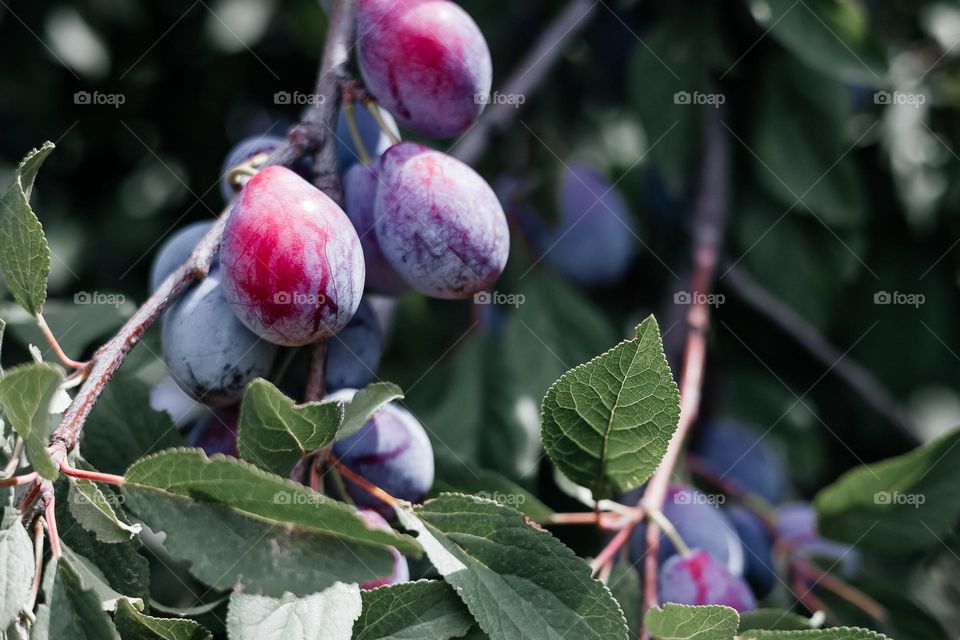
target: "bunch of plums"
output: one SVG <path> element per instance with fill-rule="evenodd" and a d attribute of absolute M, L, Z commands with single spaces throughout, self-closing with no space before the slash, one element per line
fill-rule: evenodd
<path fill-rule="evenodd" d="M 399 142 L 399 124 L 423 136 L 444 138 L 462 134 L 476 121 L 488 99 L 492 75 L 490 53 L 479 28 L 466 12 L 450 0 L 357 0 L 357 60 L 366 88 L 384 110 L 341 110 L 336 128 L 338 161 L 344 188 L 343 207 L 311 184 L 312 164 L 308 158 L 291 168 L 261 165 L 284 140 L 265 134 L 241 141 L 225 159 L 221 188 L 231 208 L 217 255 L 208 275 L 168 309 L 162 320 L 163 353 L 171 379 L 193 400 L 211 407 L 188 434 L 188 442 L 209 452 L 236 456 L 237 406 L 247 385 L 256 377 L 279 378 L 291 360 L 290 350 L 328 340 L 326 380 L 330 401 L 348 401 L 373 379 L 383 350 L 384 322 L 374 310 L 373 298 L 413 290 L 436 298 L 461 299 L 488 288 L 502 274 L 510 248 L 506 216 L 492 189 L 476 172 L 451 156 L 412 142 Z M 335 445 L 333 452 L 348 468 L 399 499 L 422 501 L 433 481 L 433 452 L 423 426 L 405 409 L 391 403 L 380 410 L 359 432 Z M 153 291 L 186 259 L 213 223 L 198 223 L 180 230 L 163 245 L 153 263 L 150 286 Z M 346 496 L 364 510 L 371 526 L 386 526 L 393 515 L 361 488 L 345 480 Z M 153 400 L 167 410 L 179 405 L 167 382 Z M 241 165 L 253 175 L 240 187 L 225 177 Z M 406 580 L 406 565 L 399 556 L 395 573 L 384 581 Z"/>
<path fill-rule="evenodd" d="M 662 510 L 690 551 L 682 555 L 666 535 L 661 534 L 658 556 L 660 569 L 658 589 L 659 601 L 693 605 L 726 605 L 742 611 L 756 608 L 758 599 L 766 597 L 777 584 L 778 553 L 796 554 L 805 559 L 822 558 L 840 566 L 842 572 L 850 576 L 859 569 L 859 555 L 849 547 L 820 537 L 816 529 L 816 517 L 811 504 L 804 502 L 782 502 L 787 492 L 788 479 L 784 462 L 776 450 L 768 445 L 759 434 L 741 424 L 728 421 L 717 421 L 707 425 L 694 447 L 694 454 L 713 476 L 735 487 L 740 494 L 752 496 L 770 505 L 771 514 L 766 519 L 744 504 L 728 504 L 688 486 L 670 486 Z M 646 547 L 646 528 L 641 525 L 633 532 L 630 543 L 631 561 L 641 567 Z"/>

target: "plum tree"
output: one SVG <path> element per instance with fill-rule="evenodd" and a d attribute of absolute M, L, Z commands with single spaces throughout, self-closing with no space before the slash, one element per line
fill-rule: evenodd
<path fill-rule="evenodd" d="M 331 336 L 347 325 L 360 303 L 364 277 L 363 257 L 359 239 L 348 218 L 330 198 L 288 169 L 272 166 L 259 171 L 242 189 L 225 228 L 220 251 L 225 296 L 239 319 L 255 333 L 266 340 L 283 346 L 303 346 Z"/>
<path fill-rule="evenodd" d="M 725 605 L 742 612 L 756 608 L 756 599 L 744 581 L 728 571 L 724 563 L 702 549 L 692 549 L 688 556 L 675 555 L 667 559 L 661 566 L 658 580 L 660 601 L 691 605 Z"/>
<path fill-rule="evenodd" d="M 488 46 L 478 26 L 464 10 L 450 0 L 360 0 L 357 4 L 358 62 L 367 88 L 404 125 L 423 135 L 434 137 L 448 137 L 460 134 L 469 128 L 480 114 L 489 97 L 492 79 L 492 63 Z"/>
<path fill-rule="evenodd" d="M 327 391 L 335 391 L 346 388 L 363 388 L 374 378 L 383 350 L 383 330 L 379 319 L 368 302 L 363 298 L 350 324 L 329 340 L 325 377 Z"/>
<path fill-rule="evenodd" d="M 774 504 L 783 500 L 787 487 L 785 466 L 780 455 L 755 432 L 735 422 L 720 420 L 707 424 L 695 449 L 696 453 L 717 476 L 734 483 L 742 490 L 755 494 Z"/>
<path fill-rule="evenodd" d="M 346 171 L 343 181 L 344 197 L 344 209 L 354 226 L 360 239 L 365 263 L 367 290 L 384 294 L 394 295 L 407 291 L 410 287 L 388 261 L 381 248 L 375 232 L 375 207 L 377 190 L 379 186 L 380 159 L 369 165 L 355 164 Z"/>
<path fill-rule="evenodd" d="M 375 204 L 376 236 L 384 254 L 400 275 L 417 291 L 438 298 L 465 298 L 490 286 L 502 274 L 509 252 L 509 231 L 503 210 L 491 187 L 471 168 L 454 158 L 413 143 L 404 142 L 390 148 L 382 157 L 381 181 Z"/>
<path fill-rule="evenodd" d="M 682 539 L 690 546 L 704 549 L 724 565 L 734 575 L 743 575 L 745 562 L 743 546 L 733 526 L 721 510 L 703 494 L 687 486 L 671 486 L 668 490 L 662 513 L 674 526 Z M 631 535 L 630 550 L 632 563 L 639 562 L 646 550 L 645 526 L 638 526 Z M 659 549 L 659 558 L 662 563 L 669 557 L 677 553 L 677 549 L 666 535 L 661 534 Z"/>
<path fill-rule="evenodd" d="M 421 501 L 432 487 L 434 476 L 434 463 L 432 447 L 423 425 L 408 411 L 392 402 L 382 407 L 356 434 L 334 443 L 333 454 L 348 468 L 396 498 L 413 502 Z M 373 509 L 389 520 L 393 518 L 392 510 L 365 490 L 344 478 L 348 494 L 358 506 Z M 328 396 L 329 400 L 350 401 L 357 390 L 345 389 Z"/>
<path fill-rule="evenodd" d="M 225 201 L 230 202 L 236 194 L 235 188 L 227 180 L 228 174 L 232 168 L 260 154 L 268 154 L 274 151 L 284 141 L 283 137 L 266 133 L 250 136 L 237 143 L 225 158 L 221 170 L 220 188 Z"/>
<path fill-rule="evenodd" d="M 196 245 L 213 225 L 214 221 L 200 221 L 179 229 L 164 242 L 155 256 L 152 264 L 149 279 L 149 289 L 151 293 L 155 291 L 171 273 L 187 260 Z"/>
<path fill-rule="evenodd" d="M 748 508 L 741 505 L 733 505 L 724 509 L 724 514 L 733 525 L 740 539 L 745 551 L 745 570 L 744 574 L 755 595 L 762 598 L 770 592 L 775 584 L 776 576 L 772 551 L 773 544 L 771 533 L 760 517 Z"/>
<path fill-rule="evenodd" d="M 396 548 L 390 547 L 390 551 L 394 558 L 394 567 L 392 572 L 388 575 L 360 584 L 361 589 L 373 589 L 382 586 L 400 583 L 409 581 L 409 568 L 406 560 Z M 389 524 L 380 514 L 373 510 L 369 509 L 360 509 L 360 514 L 370 528 L 389 530 L 391 528 Z"/>
<path fill-rule="evenodd" d="M 239 421 L 239 409 L 236 404 L 228 407 L 216 408 L 206 417 L 198 421 L 188 435 L 186 441 L 187 446 L 200 448 L 209 456 L 218 453 L 231 456 L 238 457 L 237 441 Z"/>
<path fill-rule="evenodd" d="M 214 270 L 203 280 L 192 288 L 170 309 L 163 319 L 162 336 L 163 355 L 171 376 L 189 395 L 207 404 L 216 406 L 230 404 L 239 400 L 247 384 L 255 378 L 270 374 L 277 351 L 276 346 L 262 340 L 243 325 L 233 312 L 224 295 L 219 270 Z"/>
<path fill-rule="evenodd" d="M 366 151 L 375 159 L 390 147 L 392 143 L 391 138 L 381 128 L 379 124 L 367 108 L 356 108 L 354 112 L 356 125 L 363 145 Z M 341 108 L 338 114 L 336 134 L 337 138 L 337 152 L 340 171 L 345 174 L 349 169 L 360 162 L 361 155 L 355 144 L 350 131 L 345 111 Z M 400 133 L 392 114 L 381 108 L 380 113 L 387 126 L 394 136 L 399 137 Z"/>

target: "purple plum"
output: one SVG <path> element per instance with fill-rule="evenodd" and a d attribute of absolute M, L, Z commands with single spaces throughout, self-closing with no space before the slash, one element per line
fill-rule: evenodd
<path fill-rule="evenodd" d="M 669 558 L 662 564 L 659 575 L 659 597 L 661 604 L 668 602 L 690 605 L 726 605 L 740 612 L 756 609 L 756 599 L 744 581 L 727 570 L 724 564 L 702 549 L 692 549 L 690 555 L 686 557 L 675 555 Z"/>

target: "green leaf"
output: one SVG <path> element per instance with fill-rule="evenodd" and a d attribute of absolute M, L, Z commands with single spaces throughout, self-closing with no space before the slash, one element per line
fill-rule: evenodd
<path fill-rule="evenodd" d="M 809 630 L 811 627 L 809 619 L 788 611 L 764 608 L 746 612 L 740 614 L 740 621 L 739 630 L 741 634 L 746 631 L 755 629 L 764 630 Z"/>
<path fill-rule="evenodd" d="M 402 583 L 362 591 L 363 610 L 353 629 L 353 640 L 444 640 L 461 637 L 474 625 L 474 621 L 464 605 L 450 586 L 444 582 L 424 580 Z"/>
<path fill-rule="evenodd" d="M 613 492 L 624 493 L 644 483 L 660 464 L 679 419 L 679 394 L 664 353 L 658 325 L 652 315 L 638 326 L 635 339 L 623 342 L 606 353 L 564 374 L 549 390 L 543 401 L 541 438 L 551 460 L 572 481 L 590 489 L 596 498 L 609 497 Z"/>
<path fill-rule="evenodd" d="M 71 567 L 69 561 L 56 562 L 50 588 L 45 591 L 49 613 L 46 634 L 42 636 L 45 640 L 59 640 L 63 638 L 88 638 L 100 640 L 120 640 L 120 637 L 109 616 L 101 607 L 101 601 L 97 594 L 84 588 L 80 575 Z"/>
<path fill-rule="evenodd" d="M 358 391 L 351 401 L 345 405 L 345 411 L 342 424 L 336 436 L 336 440 L 342 440 L 354 434 L 361 429 L 380 408 L 389 402 L 404 398 L 403 392 L 397 385 L 387 382 L 379 382 L 370 385 L 363 389 Z"/>
<path fill-rule="evenodd" d="M 63 370 L 51 364 L 29 364 L 19 366 L 8 371 L 0 380 L 0 407 L 7 419 L 24 441 L 27 456 L 34 469 L 44 478 L 52 480 L 58 476 L 59 471 L 47 452 L 48 440 L 51 430 L 51 421 L 49 413 L 50 403 L 64 378 Z"/>
<path fill-rule="evenodd" d="M 732 640 L 737 633 L 739 621 L 738 613 L 734 609 L 724 606 L 692 606 L 668 603 L 661 608 L 653 608 L 648 611 L 645 618 L 645 624 L 652 636 L 658 640 Z"/>
<path fill-rule="evenodd" d="M 960 429 L 932 443 L 901 456 L 853 469 L 819 492 L 814 501 L 820 534 L 873 552 L 892 556 L 912 553 L 936 544 L 951 528 L 960 514 L 960 444 Z"/>
<path fill-rule="evenodd" d="M 620 605 L 630 631 L 630 638 L 640 638 L 643 618 L 642 601 L 643 589 L 639 572 L 636 567 L 628 562 L 617 562 L 613 566 L 609 579 L 607 583 L 613 595 Z"/>
<path fill-rule="evenodd" d="M 760 24 L 776 40 L 800 60 L 814 68 L 848 84 L 880 86 L 884 83 L 887 72 L 883 50 L 872 38 L 865 7 L 859 3 L 834 0 L 749 0 L 750 8 Z"/>
<path fill-rule="evenodd" d="M 744 640 L 891 640 L 886 636 L 880 633 L 865 629 L 849 627 L 834 627 L 827 629 L 796 631 L 764 630 L 749 630 L 739 636 Z"/>
<path fill-rule="evenodd" d="M 183 445 L 183 439 L 167 413 L 154 411 L 150 407 L 150 390 L 147 384 L 138 379 L 120 374 L 113 378 L 94 408 L 85 425 L 81 445 L 83 456 L 98 470 L 110 473 L 121 474 L 137 459 L 158 451 Z"/>
<path fill-rule="evenodd" d="M 71 479 L 69 492 L 67 499 L 71 513 L 80 525 L 95 534 L 98 540 L 107 543 L 117 543 L 129 540 L 139 533 L 142 528 L 138 524 L 130 525 L 119 518 L 112 505 L 116 497 L 114 493 L 105 494 L 94 482 L 82 479 L 76 480 Z"/>
<path fill-rule="evenodd" d="M 392 546 L 404 552 L 416 555 L 421 551 L 416 541 L 408 536 L 368 527 L 355 508 L 322 495 L 302 485 L 266 472 L 250 464 L 227 456 L 216 455 L 209 459 L 200 449 L 175 449 L 152 455 L 136 462 L 127 471 L 123 492 L 131 504 L 141 505 L 161 494 L 190 498 L 198 502 L 221 504 L 240 514 L 278 525 L 293 525 L 302 530 L 335 536 L 346 541 L 382 547 Z"/>
<path fill-rule="evenodd" d="M 136 309 L 132 302 L 118 302 L 122 298 L 117 298 L 117 305 L 97 304 L 83 304 L 55 299 L 47 300 L 44 305 L 43 317 L 67 354 L 77 359 L 96 339 L 112 334 Z M 9 322 L 9 334 L 23 345 L 47 345 L 46 341 L 37 324 L 35 317 L 13 303 L 0 304 L 0 314 Z"/>
<path fill-rule="evenodd" d="M 0 319 L 0 354 L 2 354 L 2 349 L 4 333 L 5 333 L 6 323 L 1 317 Z M 4 372 L 3 371 L 2 364 L 0 364 L 0 376 L 2 376 Z M 0 429 L 0 433 L 2 433 L 2 429 Z"/>
<path fill-rule="evenodd" d="M 34 561 L 33 546 L 29 537 L 19 519 L 15 519 L 0 531 L 0 629 L 4 629 L 16 619 L 20 609 L 26 605 L 32 585 L 34 572 Z"/>
<path fill-rule="evenodd" d="M 186 619 L 178 619 L 160 618 L 144 615 L 124 600 L 119 603 L 114 619 L 122 640 L 212 640 L 212 634 L 196 622 Z"/>
<path fill-rule="evenodd" d="M 436 569 L 457 592 L 485 633 L 495 640 L 557 638 L 565 636 L 581 640 L 598 639 L 625 640 L 628 628 L 619 607 L 605 585 L 592 579 L 588 565 L 552 535 L 529 524 L 520 513 L 487 500 L 456 494 L 445 494 L 413 510 L 398 506 L 397 512 L 402 525 L 418 533 L 418 538 Z"/>
<path fill-rule="evenodd" d="M 231 640 L 264 640 L 269 639 L 298 640 L 350 640 L 354 623 L 361 614 L 361 598 L 359 585 L 338 583 L 321 592 L 298 598 L 290 594 L 284 594 L 280 599 L 237 593 L 231 596 L 227 620 L 227 631 Z"/>
<path fill-rule="evenodd" d="M 331 443 L 343 419 L 344 408 L 340 403 L 329 403 L 311 402 L 301 405 L 297 405 L 272 384 L 264 379 L 257 379 L 248 386 L 241 405 L 238 436 L 238 449 L 240 456 L 273 473 L 286 476 L 303 456 Z"/>
<path fill-rule="evenodd" d="M 106 611 L 115 611 L 118 601 L 128 599 L 134 607 L 142 610 L 144 606 L 143 600 L 139 598 L 128 598 L 113 589 L 105 575 L 93 562 L 79 554 L 66 545 L 62 545 L 63 554 L 59 563 L 68 563 L 79 578 L 84 589 L 94 594 L 97 598 L 101 608 Z"/>
<path fill-rule="evenodd" d="M 0 198 L 0 271 L 10 291 L 19 304 L 32 315 L 38 315 L 42 310 L 46 296 L 47 279 L 50 269 L 50 253 L 41 223 L 31 208 L 29 202 L 34 180 L 41 164 L 55 147 L 52 143 L 46 142 L 38 149 L 34 149 L 22 160 L 15 173 L 13 182 Z"/>

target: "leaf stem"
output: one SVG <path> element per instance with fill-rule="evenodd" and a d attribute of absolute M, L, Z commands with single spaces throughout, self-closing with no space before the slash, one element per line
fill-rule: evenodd
<path fill-rule="evenodd" d="M 20 476 L 13 476 L 0 480 L 0 488 L 4 488 L 14 486 L 19 486 L 32 483 L 36 481 L 38 477 L 38 472 L 31 472 Z"/>
<path fill-rule="evenodd" d="M 50 485 L 41 489 L 41 499 L 44 505 L 44 514 L 48 531 L 48 538 L 50 545 L 52 555 L 55 559 L 59 559 L 62 553 L 55 512 L 55 499 L 52 484 L 47 481 L 44 483 Z"/>
<path fill-rule="evenodd" d="M 24 611 L 32 613 L 35 606 L 40 587 L 42 577 L 43 559 L 43 518 L 37 518 L 33 523 L 34 541 L 35 571 L 30 594 L 26 604 L 23 608 Z"/>
<path fill-rule="evenodd" d="M 358 474 L 348 468 L 334 456 L 330 454 L 328 459 L 332 466 L 345 478 L 356 484 L 375 497 L 392 507 L 400 505 L 403 501 L 392 496 L 382 489 L 374 485 Z"/>
<path fill-rule="evenodd" d="M 11 453 L 10 459 L 4 469 L 2 475 L 4 479 L 11 477 L 16 471 L 20 464 L 23 451 L 25 445 L 23 439 L 18 436 L 16 438 L 16 442 Z"/>
<path fill-rule="evenodd" d="M 689 556 L 691 552 L 689 547 L 672 523 L 659 509 L 649 509 L 646 514 L 648 520 L 655 522 L 658 527 L 663 530 L 664 534 L 668 537 L 681 556 L 685 558 Z"/>
<path fill-rule="evenodd" d="M 57 357 L 64 366 L 73 369 L 82 370 L 88 368 L 90 363 L 75 360 L 67 356 L 63 350 L 57 339 L 43 317 L 42 313 L 38 313 L 36 317 L 38 326 L 45 338 Z"/>
<path fill-rule="evenodd" d="M 122 476 L 89 470 L 79 469 L 71 467 L 64 462 L 60 466 L 60 471 L 65 475 L 73 478 L 82 479 L 119 486 L 125 484 L 125 478 Z"/>

